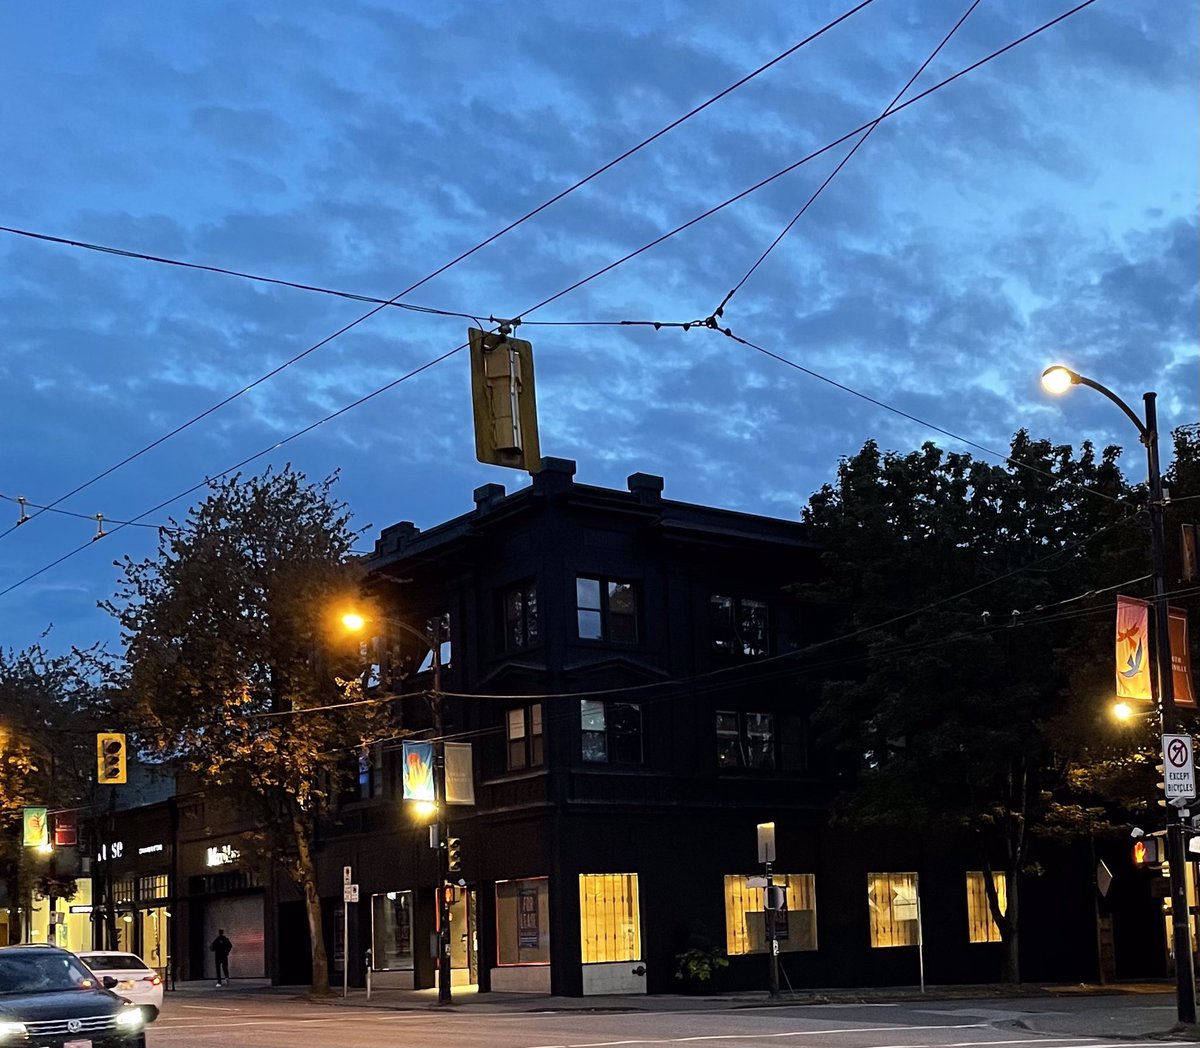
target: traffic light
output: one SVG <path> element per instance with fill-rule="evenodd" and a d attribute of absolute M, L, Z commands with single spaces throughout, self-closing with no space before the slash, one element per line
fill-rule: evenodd
<path fill-rule="evenodd" d="M 482 462 L 511 467 L 534 473 L 541 469 L 534 385 L 534 369 L 531 343 L 502 333 L 489 333 L 470 327 L 468 331 L 477 458 Z"/>
<path fill-rule="evenodd" d="M 121 733 L 98 733 L 96 738 L 97 748 L 97 780 L 99 784 L 123 784 L 127 782 L 126 736 Z"/>
<path fill-rule="evenodd" d="M 460 838 L 456 837 L 447 837 L 447 871 L 453 873 L 461 872 L 462 868 L 461 843 Z"/>
<path fill-rule="evenodd" d="M 1164 838 L 1158 837 L 1144 837 L 1136 840 L 1133 846 L 1132 855 L 1134 866 L 1140 868 L 1151 868 L 1160 867 L 1166 859 Z"/>

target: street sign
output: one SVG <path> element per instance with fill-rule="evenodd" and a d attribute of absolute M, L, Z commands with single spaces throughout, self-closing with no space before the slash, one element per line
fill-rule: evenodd
<path fill-rule="evenodd" d="M 343 866 L 343 886 L 349 885 L 353 882 L 352 870 L 352 866 Z"/>
<path fill-rule="evenodd" d="M 1197 796 L 1195 767 L 1193 753 L 1193 741 L 1191 735 L 1164 734 L 1162 738 L 1162 747 L 1164 774 L 1164 792 L 1167 799 L 1187 799 Z"/>
<path fill-rule="evenodd" d="M 346 903 L 359 903 L 359 884 L 345 884 L 343 887 L 343 901 Z"/>
<path fill-rule="evenodd" d="M 1103 860 L 1098 863 L 1096 870 L 1096 882 L 1097 888 L 1101 896 L 1106 896 L 1112 883 L 1113 877 L 1112 873 Z"/>
<path fill-rule="evenodd" d="M 768 863 L 775 861 L 775 822 L 757 824 L 757 840 L 758 862 Z"/>

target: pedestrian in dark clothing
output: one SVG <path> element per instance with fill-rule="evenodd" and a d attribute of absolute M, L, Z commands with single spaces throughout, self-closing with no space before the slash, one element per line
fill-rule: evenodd
<path fill-rule="evenodd" d="M 218 986 L 228 983 L 229 979 L 228 957 L 233 947 L 231 942 L 226 936 L 223 929 L 219 929 L 216 937 L 210 947 L 215 957 L 217 981 Z"/>

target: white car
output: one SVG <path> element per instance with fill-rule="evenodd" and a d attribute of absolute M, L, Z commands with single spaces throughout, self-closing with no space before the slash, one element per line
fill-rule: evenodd
<path fill-rule="evenodd" d="M 163 989 L 162 980 L 158 973 L 134 954 L 117 951 L 89 951 L 76 954 L 99 978 L 110 976 L 117 981 L 112 991 L 141 1008 L 148 1023 L 157 1018 L 163 1003 Z"/>

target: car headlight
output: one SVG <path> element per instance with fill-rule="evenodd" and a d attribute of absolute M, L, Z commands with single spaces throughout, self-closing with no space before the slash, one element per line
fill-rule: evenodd
<path fill-rule="evenodd" d="M 0 1042 L 8 1041 L 10 1038 L 23 1037 L 27 1032 L 24 1024 L 19 1022 L 0 1020 Z"/>
<path fill-rule="evenodd" d="M 143 1023 L 143 1016 L 140 1008 L 132 1007 L 128 1007 L 116 1015 L 116 1023 L 119 1029 L 135 1029 L 140 1028 Z"/>

